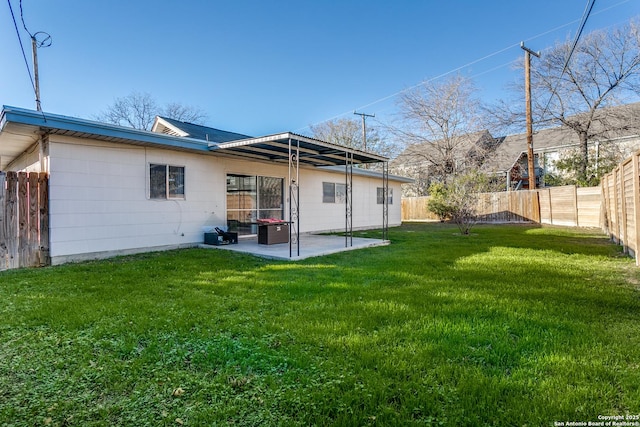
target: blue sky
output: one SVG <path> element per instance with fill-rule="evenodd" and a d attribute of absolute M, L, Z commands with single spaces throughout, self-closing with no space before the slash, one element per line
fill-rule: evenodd
<path fill-rule="evenodd" d="M 136 91 L 149 93 L 161 103 L 174 101 L 201 108 L 208 116 L 207 125 L 256 136 L 285 131 L 308 132 L 307 126 L 337 117 L 353 117 L 355 108 L 384 120 L 394 113 L 398 93 L 422 82 L 453 71 L 474 79 L 484 101 L 505 97 L 505 85 L 523 77 L 509 65 L 523 56 L 518 43 L 523 40 L 534 50 L 543 50 L 556 42 L 574 38 L 587 0 L 353 0 L 329 1 L 187 0 L 180 2 L 140 0 L 23 0 L 24 21 L 30 32 L 47 31 L 54 39 L 51 47 L 38 49 L 42 107 L 48 112 L 88 118 L 104 110 L 114 99 Z M 34 97 L 8 5 L 12 5 L 30 65 L 30 38 L 21 25 L 19 0 L 9 0 L 0 5 L 0 104 L 35 109 Z M 585 31 L 610 27 L 640 15 L 640 0 L 597 0 Z"/>

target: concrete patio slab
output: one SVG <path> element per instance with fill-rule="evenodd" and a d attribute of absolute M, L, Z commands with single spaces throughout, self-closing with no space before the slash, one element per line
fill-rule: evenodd
<path fill-rule="evenodd" d="M 292 256 L 290 257 L 290 250 L 289 243 L 285 243 L 269 245 L 258 244 L 257 237 L 239 239 L 239 243 L 219 246 L 201 244 L 200 248 L 210 248 L 240 252 L 271 259 L 296 261 L 308 258 L 326 255 L 341 252 L 372 247 L 389 245 L 390 241 L 386 240 L 367 238 L 359 238 L 353 237 L 353 246 L 345 246 L 345 236 L 302 234 L 300 236 L 300 255 L 297 254 L 297 245 L 292 245 Z"/>

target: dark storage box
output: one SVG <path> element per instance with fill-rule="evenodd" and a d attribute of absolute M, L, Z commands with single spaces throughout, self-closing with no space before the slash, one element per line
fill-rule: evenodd
<path fill-rule="evenodd" d="M 273 223 L 269 224 L 258 224 L 258 243 L 260 244 L 269 245 L 289 242 L 289 225 L 286 223 Z"/>
<path fill-rule="evenodd" d="M 225 240 L 223 236 L 215 232 L 209 233 L 204 233 L 204 243 L 208 245 L 223 245 L 227 244 L 234 243 L 234 244 L 238 242 L 238 237 L 237 233 L 227 232 L 227 234 L 231 236 L 231 240 Z"/>

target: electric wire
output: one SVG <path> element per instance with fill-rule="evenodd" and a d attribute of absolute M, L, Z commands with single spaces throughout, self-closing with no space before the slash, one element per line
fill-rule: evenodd
<path fill-rule="evenodd" d="M 17 22 L 14 13 L 11 3 L 11 0 L 7 0 L 18 39 L 25 65 L 26 66 L 30 81 L 33 89 L 34 95 L 37 93 L 33 76 L 32 75 L 31 70 L 29 66 L 27 57 L 25 52 Z"/>
<path fill-rule="evenodd" d="M 541 117 L 544 117 L 548 110 L 550 104 L 553 98 L 556 94 L 560 81 L 564 75 L 568 68 L 571 59 L 574 53 L 587 21 L 595 4 L 595 0 L 588 0 L 582 18 L 581 23 L 575 37 L 568 55 L 563 66 L 562 71 L 556 81 L 556 83 L 552 90 L 551 94 L 542 112 Z"/>
<path fill-rule="evenodd" d="M 28 29 L 25 22 L 24 17 L 22 4 L 22 0 L 19 0 L 20 14 L 21 19 L 23 26 L 25 30 L 30 36 L 32 38 L 34 38 L 34 36 Z"/>
<path fill-rule="evenodd" d="M 448 75 L 505 52 L 516 47 L 520 47 L 520 43 L 513 44 L 453 69 L 434 77 L 425 80 L 419 83 L 386 96 L 373 101 L 365 105 L 355 108 L 356 111 L 361 110 L 393 98 L 406 92 L 412 90 Z M 577 19 L 523 40 L 527 42 L 557 31 L 581 21 Z M 331 121 L 351 113 L 354 110 L 350 110 L 332 117 L 298 129 L 294 132 L 299 132 L 305 129 L 313 127 L 326 122 Z M 579 35 L 583 30 L 587 19 L 591 13 L 595 0 L 587 0 L 592 4 L 588 4 L 583 15 L 582 22 L 580 26 Z M 601 13 L 621 5 L 631 0 L 623 0 L 599 11 L 595 14 Z M 502 66 L 495 68 L 489 71 L 502 67 Z"/>

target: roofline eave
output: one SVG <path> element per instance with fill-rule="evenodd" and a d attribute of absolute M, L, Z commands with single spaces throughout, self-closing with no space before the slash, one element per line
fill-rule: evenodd
<path fill-rule="evenodd" d="M 276 142 L 289 139 L 301 141 L 322 147 L 342 152 L 349 153 L 363 157 L 368 157 L 373 162 L 388 162 L 389 158 L 375 154 L 359 150 L 344 146 L 329 143 L 316 139 L 300 135 L 290 132 L 286 132 L 276 134 L 253 138 L 244 139 L 217 144 L 209 144 L 211 151 L 221 150 L 253 145 L 263 143 Z"/>
<path fill-rule="evenodd" d="M 205 152 L 209 151 L 208 144 L 204 141 L 186 137 L 179 137 L 99 122 L 54 114 L 7 106 L 3 106 L 1 118 L 3 126 L 7 123 L 16 123 L 53 131 L 53 133 L 57 130 L 123 140 L 154 145 Z"/>

